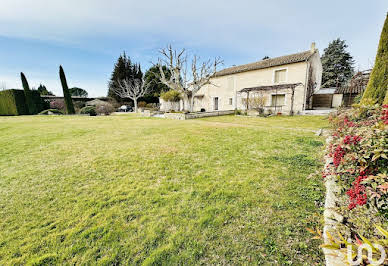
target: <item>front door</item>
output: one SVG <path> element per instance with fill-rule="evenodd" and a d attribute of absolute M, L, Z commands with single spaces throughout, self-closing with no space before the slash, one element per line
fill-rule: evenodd
<path fill-rule="evenodd" d="M 218 110 L 218 97 L 215 97 L 214 100 L 214 110 Z"/>

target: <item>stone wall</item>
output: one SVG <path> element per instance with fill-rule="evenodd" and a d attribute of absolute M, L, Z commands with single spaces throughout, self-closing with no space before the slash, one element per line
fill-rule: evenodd
<path fill-rule="evenodd" d="M 326 190 L 325 201 L 324 220 L 324 224 L 323 235 L 325 244 L 330 244 L 327 233 L 328 232 L 333 236 L 337 236 L 337 228 L 338 224 L 342 222 L 343 218 L 336 210 L 337 202 L 338 200 L 336 196 L 340 189 L 336 182 L 337 177 L 334 175 L 329 175 L 325 177 L 325 184 Z M 338 266 L 343 265 L 346 260 L 345 255 L 337 250 L 328 249 L 323 247 L 323 251 L 325 256 L 326 265 L 331 266 Z M 328 155 L 325 159 L 325 169 L 328 164 L 332 164 L 332 159 Z M 327 146 L 331 140 L 330 137 L 326 139 Z"/>
<path fill-rule="evenodd" d="M 189 119 L 193 119 L 205 117 L 220 116 L 225 115 L 234 114 L 234 112 L 233 110 L 229 110 L 227 111 L 220 111 L 208 112 L 188 113 L 187 114 L 183 113 L 166 113 L 165 112 L 164 117 L 170 119 L 184 120 Z"/>
<path fill-rule="evenodd" d="M 165 112 L 164 117 L 170 119 L 182 120 L 186 120 L 186 114 L 182 113 L 166 113 Z"/>

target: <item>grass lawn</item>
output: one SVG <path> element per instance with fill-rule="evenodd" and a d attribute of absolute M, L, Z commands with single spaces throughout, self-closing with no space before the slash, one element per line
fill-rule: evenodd
<path fill-rule="evenodd" d="M 42 116 L 0 117 L 0 264 L 47 264 L 51 263 L 78 264 L 220 264 L 321 264 L 323 259 L 317 243 L 305 229 L 319 224 L 324 193 L 321 178 L 308 176 L 321 167 L 320 152 L 323 148 L 323 139 L 314 135 L 314 130 L 328 126 L 324 117 L 297 117 L 250 118 L 230 116 L 182 121 L 124 116 L 103 117 L 65 116 L 52 117 Z"/>

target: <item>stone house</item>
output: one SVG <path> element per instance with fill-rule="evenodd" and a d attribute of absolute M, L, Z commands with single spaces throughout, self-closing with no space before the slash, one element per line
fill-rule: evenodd
<path fill-rule="evenodd" d="M 217 72 L 211 80 L 211 84 L 206 85 L 195 95 L 194 104 L 194 111 L 241 110 L 249 110 L 253 108 L 249 103 L 253 96 L 262 98 L 262 108 L 267 112 L 288 114 L 292 113 L 297 114 L 307 109 L 312 109 L 312 97 L 315 91 L 319 90 L 321 85 L 322 67 L 318 50 L 312 42 L 311 49 L 303 52 L 263 60 L 248 64 L 230 67 Z"/>

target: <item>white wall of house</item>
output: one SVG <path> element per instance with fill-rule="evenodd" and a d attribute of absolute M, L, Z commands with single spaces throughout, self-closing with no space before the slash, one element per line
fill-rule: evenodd
<path fill-rule="evenodd" d="M 221 110 L 245 109 L 242 98 L 246 98 L 246 94 L 239 94 L 240 89 L 258 86 L 279 84 L 286 83 L 302 83 L 303 85 L 295 88 L 294 107 L 294 111 L 298 112 L 303 110 L 304 96 L 304 86 L 306 78 L 307 62 L 299 62 L 285 65 L 250 71 L 213 78 L 211 81 L 214 85 L 209 84 L 203 87 L 198 93 L 204 95 L 199 105 L 194 106 L 195 111 L 199 111 L 202 107 L 207 111 L 214 111 L 214 98 L 218 97 L 218 109 Z M 291 106 L 291 89 L 282 91 L 278 91 L 278 94 L 285 94 L 285 105 L 284 110 L 289 110 Z M 286 70 L 285 80 L 278 82 L 275 81 L 275 74 L 277 70 Z M 275 92 L 265 92 L 266 104 L 268 107 L 272 105 L 272 96 Z"/>
<path fill-rule="evenodd" d="M 268 86 L 280 84 L 301 83 L 301 85 L 295 87 L 294 93 L 293 110 L 296 114 L 310 107 L 306 105 L 308 80 L 312 81 L 317 92 L 321 86 L 322 70 L 322 66 L 318 50 L 315 49 L 315 44 L 312 44 L 311 51 L 311 56 L 305 61 L 264 68 L 237 73 L 229 74 L 222 76 L 217 76 L 211 79 L 211 84 L 206 85 L 197 92 L 194 102 L 194 111 L 199 111 L 203 110 L 208 111 L 223 110 L 246 109 L 246 105 L 243 100 L 248 95 L 245 93 L 239 93 L 241 89 L 262 86 Z M 280 95 L 275 99 L 278 99 L 276 105 L 283 105 L 276 110 L 285 113 L 289 113 L 291 109 L 292 99 L 292 89 L 284 89 L 276 91 L 272 89 L 271 90 L 261 91 L 260 93 L 265 99 L 265 103 L 266 109 L 271 110 L 275 104 L 274 95 Z M 180 104 L 180 110 L 185 106 L 190 106 L 182 101 Z M 251 91 L 250 98 L 254 95 Z"/>

